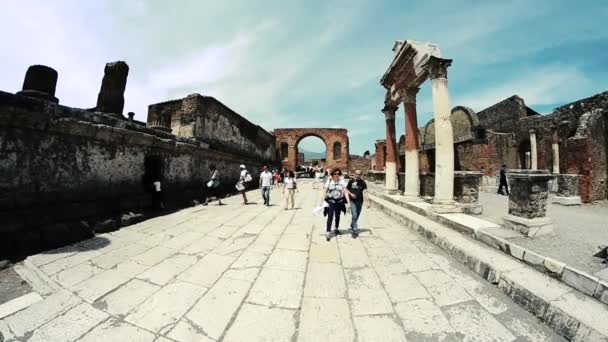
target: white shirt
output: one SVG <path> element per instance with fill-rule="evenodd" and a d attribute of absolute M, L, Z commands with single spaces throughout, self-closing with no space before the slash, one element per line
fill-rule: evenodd
<path fill-rule="evenodd" d="M 160 181 L 157 181 L 153 182 L 155 189 L 156 192 L 160 192 L 161 190 L 161 183 Z"/>
<path fill-rule="evenodd" d="M 325 184 L 324 186 L 326 190 L 328 197 L 335 199 L 339 199 L 342 198 L 343 194 L 343 190 L 347 185 L 344 181 L 340 180 L 338 182 L 334 182 L 333 179 L 329 179 Z"/>
<path fill-rule="evenodd" d="M 295 181 L 295 179 L 290 177 L 288 177 L 284 179 L 285 187 L 288 189 L 294 189 Z"/>
<path fill-rule="evenodd" d="M 267 171 L 260 173 L 261 182 L 262 180 L 262 186 L 271 186 L 273 177 L 271 172 Z"/>

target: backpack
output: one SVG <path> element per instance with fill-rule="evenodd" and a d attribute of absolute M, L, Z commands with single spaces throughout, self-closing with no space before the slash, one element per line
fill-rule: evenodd
<path fill-rule="evenodd" d="M 247 172 L 244 178 L 244 182 L 247 183 L 247 182 L 251 182 L 253 179 L 249 172 Z"/>

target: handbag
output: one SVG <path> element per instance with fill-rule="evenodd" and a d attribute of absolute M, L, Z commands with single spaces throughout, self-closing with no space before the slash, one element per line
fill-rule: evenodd
<path fill-rule="evenodd" d="M 243 191 L 245 188 L 243 184 L 241 183 L 237 183 L 235 186 L 235 188 L 239 191 Z"/>
<path fill-rule="evenodd" d="M 253 179 L 251 175 L 247 172 L 247 174 L 245 176 L 244 182 L 251 182 Z"/>
<path fill-rule="evenodd" d="M 210 181 L 206 183 L 206 184 L 208 188 L 212 188 L 214 186 L 214 182 L 215 181 L 211 180 Z"/>

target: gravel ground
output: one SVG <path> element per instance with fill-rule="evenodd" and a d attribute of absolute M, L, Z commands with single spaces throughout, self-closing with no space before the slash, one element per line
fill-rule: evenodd
<path fill-rule="evenodd" d="M 608 201 L 600 201 L 595 203 L 578 206 L 563 206 L 555 204 L 548 204 L 548 216 L 554 220 L 555 230 L 554 235 L 531 238 L 516 238 L 510 240 L 540 254 L 552 257 L 578 269 L 594 274 L 606 269 L 607 265 L 602 263 L 600 259 L 592 256 L 599 251 L 599 245 L 608 245 Z M 484 207 L 482 218 L 499 224 L 503 223 L 501 217 L 508 213 L 508 197 L 495 194 L 481 192 L 479 201 Z"/>

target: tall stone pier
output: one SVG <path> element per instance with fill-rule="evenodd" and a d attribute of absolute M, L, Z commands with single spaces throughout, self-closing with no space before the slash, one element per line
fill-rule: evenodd
<path fill-rule="evenodd" d="M 398 107 L 386 106 L 381 110 L 385 114 L 386 126 L 386 150 L 385 173 L 385 189 L 388 193 L 395 194 L 398 190 L 397 167 L 397 149 L 395 135 L 395 113 Z"/>
<path fill-rule="evenodd" d="M 104 70 L 104 74 L 97 102 L 96 111 L 108 113 L 120 118 L 123 118 L 124 100 L 124 94 L 126 86 L 129 69 L 128 65 L 123 60 L 111 63 L 107 63 Z"/>
<path fill-rule="evenodd" d="M 58 76 L 57 71 L 47 66 L 41 65 L 33 65 L 28 68 L 25 76 L 22 89 L 17 95 L 32 97 L 41 99 L 55 103 L 60 102 L 55 96 L 56 87 Z"/>

